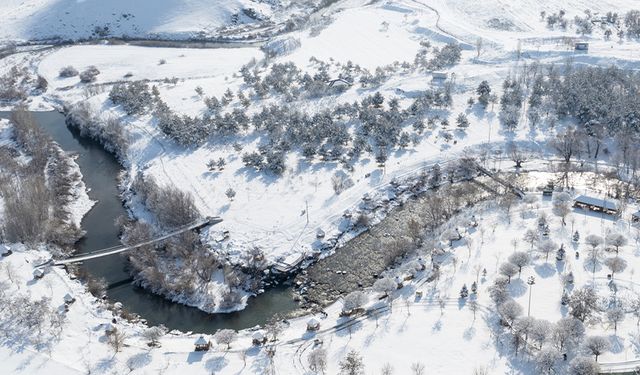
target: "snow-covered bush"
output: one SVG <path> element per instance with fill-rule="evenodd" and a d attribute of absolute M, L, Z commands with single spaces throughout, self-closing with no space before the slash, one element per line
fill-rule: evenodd
<path fill-rule="evenodd" d="M 90 66 L 83 71 L 79 74 L 79 75 L 81 82 L 86 83 L 90 83 L 95 81 L 100 72 L 97 67 L 93 66 Z"/>
<path fill-rule="evenodd" d="M 62 68 L 61 68 L 59 72 L 59 77 L 64 78 L 73 77 L 78 75 L 80 73 L 72 66 L 66 66 Z"/>
<path fill-rule="evenodd" d="M 113 86 L 109 94 L 109 98 L 115 105 L 121 105 L 125 112 L 129 115 L 134 115 L 144 113 L 152 104 L 152 96 L 148 84 L 143 81 L 136 81 L 134 82 L 117 84 Z"/>

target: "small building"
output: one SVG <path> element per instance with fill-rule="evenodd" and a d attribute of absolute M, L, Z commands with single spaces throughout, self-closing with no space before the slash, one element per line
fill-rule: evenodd
<path fill-rule="evenodd" d="M 307 331 L 314 332 L 318 331 L 320 328 L 320 322 L 314 317 L 313 317 L 307 321 Z"/>
<path fill-rule="evenodd" d="M 106 323 L 103 325 L 105 333 L 108 336 L 112 334 L 116 331 L 116 327 L 111 323 Z"/>
<path fill-rule="evenodd" d="M 267 338 L 263 331 L 260 330 L 255 332 L 252 335 L 252 341 L 253 345 L 259 346 L 264 344 L 267 342 Z"/>
<path fill-rule="evenodd" d="M 211 343 L 210 341 L 205 339 L 202 335 L 194 342 L 195 347 L 195 351 L 207 351 L 210 349 Z"/>
<path fill-rule="evenodd" d="M 5 245 L 0 244 L 0 256 L 4 257 L 8 256 L 12 254 L 12 251 L 10 247 Z"/>
<path fill-rule="evenodd" d="M 589 49 L 589 43 L 585 42 L 576 42 L 575 45 L 575 51 L 587 52 Z"/>
<path fill-rule="evenodd" d="M 640 211 L 633 213 L 631 218 L 633 223 L 637 223 L 640 222 Z"/>
<path fill-rule="evenodd" d="M 76 300 L 74 296 L 68 293 L 63 297 L 65 305 L 66 304 L 71 304 L 75 302 Z"/>
<path fill-rule="evenodd" d="M 434 71 L 436 72 L 432 72 L 432 80 L 439 81 L 446 80 L 448 77 L 448 73 L 446 72 Z"/>
<path fill-rule="evenodd" d="M 39 279 L 43 278 L 45 273 L 43 269 L 41 268 L 35 268 L 33 272 L 34 279 Z"/>
<path fill-rule="evenodd" d="M 583 209 L 587 209 L 598 212 L 602 212 L 608 214 L 617 214 L 619 210 L 618 202 L 613 199 L 609 199 L 611 200 L 597 198 L 584 195 L 580 195 L 574 199 L 574 207 L 578 207 Z"/>
<path fill-rule="evenodd" d="M 552 196 L 553 194 L 554 187 L 553 183 L 549 183 L 544 187 L 543 192 L 543 196 Z"/>
<path fill-rule="evenodd" d="M 325 232 L 321 229 L 317 229 L 316 234 L 316 238 L 320 239 L 325 237 Z"/>

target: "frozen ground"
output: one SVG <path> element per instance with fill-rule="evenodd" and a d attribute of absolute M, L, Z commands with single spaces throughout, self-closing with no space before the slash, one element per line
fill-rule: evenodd
<path fill-rule="evenodd" d="M 66 0 L 4 0 L 0 6 L 0 11 L 4 16 L 5 21 L 0 28 L 0 41 L 56 39 L 72 40 L 104 37 L 163 38 L 178 39 L 199 38 L 219 35 L 219 29 L 226 26 L 247 24 L 253 26 L 260 26 L 265 21 L 281 21 L 297 7 L 283 11 L 288 2 L 275 1 L 233 0 L 224 1 L 198 0 L 150 0 L 138 1 L 114 0 L 109 1 L 89 0 L 84 1 Z"/>
<path fill-rule="evenodd" d="M 438 46 L 455 40 L 463 46 L 463 60 L 448 73 L 455 73 L 454 103 L 449 115 L 467 112 L 471 125 L 464 134 L 456 133 L 456 144 L 443 142 L 437 131 L 426 132 L 420 144 L 390 155 L 384 171 L 372 158 L 364 158 L 353 167 L 354 186 L 337 196 L 330 183 L 336 164 L 304 161 L 291 154 L 283 177 L 276 178 L 246 170 L 230 143 L 242 140 L 245 151 L 254 149 L 261 140 L 251 135 L 225 142 L 212 141 L 199 148 L 184 149 L 162 135 L 151 117 L 126 118 L 134 142 L 126 157 L 127 168 L 192 193 L 202 214 L 221 216 L 226 220 L 217 230 L 230 230 L 231 238 L 218 249 L 237 259 L 249 246 L 260 245 L 271 262 L 311 251 L 318 227 L 331 234 L 344 211 L 354 207 L 365 193 L 375 193 L 397 176 L 412 175 L 426 164 L 463 155 L 468 148 L 507 140 L 499 128 L 496 109 L 483 112 L 467 109 L 466 99 L 481 80 L 488 80 L 498 91 L 503 79 L 525 63 L 562 64 L 570 57 L 576 64 L 640 68 L 640 49 L 637 41 L 604 41 L 598 29 L 590 38 L 589 54 L 577 54 L 561 40 L 565 37 L 579 37 L 572 31 L 548 30 L 538 16 L 543 9 L 549 13 L 565 8 L 569 19 L 585 10 L 623 12 L 638 5 L 631 0 L 585 1 L 459 1 L 455 0 L 378 2 L 343 1 L 329 22 L 319 16 L 313 28 L 291 33 L 301 47 L 270 62 L 293 61 L 304 70 L 312 71 L 311 57 L 344 63 L 351 61 L 371 70 L 398 61 L 412 61 L 424 40 Z M 504 355 L 509 353 L 490 336 L 490 303 L 486 291 L 499 265 L 514 249 L 511 239 L 520 239 L 516 247 L 524 251 L 523 231 L 535 224 L 535 213 L 551 209 L 548 201 L 536 208 L 518 207 L 510 224 L 501 212 L 489 209 L 480 223 L 486 234 L 483 244 L 479 229 L 467 236 L 473 245 L 470 257 L 464 244 L 459 244 L 445 258 L 444 275 L 437 285 L 423 284 L 421 279 L 397 293 L 392 313 L 382 313 L 377 326 L 374 319 L 363 320 L 351 331 L 319 333 L 330 355 L 329 373 L 335 373 L 338 362 L 351 347 L 363 353 L 368 373 L 378 371 L 387 360 L 400 373 L 407 373 L 412 362 L 422 361 L 435 372 L 470 373 L 476 368 L 486 366 L 490 373 L 534 373 L 529 362 L 510 362 Z M 30 292 L 33 299 L 47 294 L 58 307 L 69 289 L 80 299 L 71 307 L 64 337 L 49 350 L 34 351 L 11 341 L 0 349 L 1 366 L 12 372 L 86 373 L 86 366 L 103 373 L 124 373 L 132 367 L 139 373 L 178 372 L 260 373 L 269 363 L 263 350 L 250 349 L 246 357 L 238 355 L 250 347 L 249 332 L 243 332 L 228 355 L 220 349 L 200 356 L 191 352 L 194 336 L 168 335 L 162 341 L 162 347 L 148 351 L 139 335 L 141 327 L 119 323 L 129 337 L 123 352 L 113 356 L 99 327 L 111 319 L 111 315 L 83 292 L 81 286 L 56 270 L 31 283 L 31 264 L 46 253 L 17 246 L 17 253 L 0 261 L 15 268 L 21 280 L 12 284 L 11 292 Z M 68 47 L 32 54 L 15 55 L 1 62 L 2 73 L 15 64 L 27 66 L 48 80 L 51 88 L 43 97 L 30 99 L 31 108 L 42 109 L 87 99 L 102 116 L 123 114 L 106 99 L 112 83 L 123 80 L 149 79 L 159 87 L 161 97 L 177 112 L 192 115 L 200 114 L 205 107 L 195 88 L 201 86 L 206 94 L 220 97 L 228 87 L 235 93 L 243 86 L 237 70 L 252 59 L 264 57 L 258 48 L 196 50 L 102 45 Z M 8 1 L 0 5 L 7 18 L 0 28 L 0 40 L 50 37 L 57 35 L 71 38 L 86 37 L 96 25 L 113 22 L 118 33 L 184 36 L 223 25 L 241 7 L 252 6 L 271 16 L 269 5 L 242 0 L 211 9 L 205 1 L 167 1 L 166 7 L 155 4 L 151 13 L 143 2 Z M 551 238 L 571 250 L 566 264 L 556 265 L 553 255 L 548 263 L 540 256 L 512 284 L 512 293 L 523 306 L 528 306 L 525 278 L 535 275 L 537 282 L 532 291 L 531 316 L 555 321 L 567 313 L 560 306 L 559 276 L 571 269 L 578 285 L 594 284 L 603 298 L 610 294 L 604 268 L 594 275 L 584 269 L 583 258 L 575 259 L 569 233 L 554 216 Z M 616 276 L 619 293 L 636 294 L 634 275 L 638 262 L 635 230 L 583 212 L 574 212 L 575 226 L 584 239 L 588 233 L 602 234 L 613 228 L 626 233 L 631 242 L 620 254 L 630 263 L 625 272 Z M 275 364 L 281 374 L 305 374 L 312 337 L 304 335 L 305 318 L 293 322 L 276 349 Z M 587 333 L 606 335 L 615 349 L 601 357 L 603 362 L 636 362 L 639 335 L 633 318 L 628 315 L 615 336 L 604 320 L 592 322 Z M 408 106 L 412 95 L 432 85 L 427 73 L 396 74 L 378 89 L 387 97 L 397 96 L 403 106 Z M 489 275 L 481 284 L 478 299 L 482 307 L 475 321 L 468 307 L 456 299 L 461 286 L 475 281 L 474 265 L 485 267 Z M 300 101 L 293 104 L 309 111 L 357 100 L 376 91 L 353 87 L 342 94 L 311 101 Z M 90 91 L 73 78 L 58 79 L 59 69 L 70 64 L 81 70 L 93 64 L 102 72 Z M 525 119 L 514 138 L 536 143 L 547 134 L 529 132 Z M 328 309 L 329 316 L 321 321 L 322 329 L 333 327 L 338 321 L 339 302 Z M 221 172 L 209 172 L 206 162 L 226 156 L 228 166 Z M 434 300 L 438 294 L 449 298 L 443 315 Z M 511 25 L 509 30 L 499 30 L 489 25 L 494 18 Z M 87 16 L 87 7 L 99 6 L 101 18 Z M 484 48 L 477 58 L 475 48 L 478 38 L 484 39 Z M 223 194 L 230 186 L 237 192 L 232 202 Z M 415 289 L 426 292 L 422 300 L 415 301 Z M 172 77 L 178 78 L 176 85 L 161 82 Z M 86 200 L 79 199 L 79 207 L 87 208 Z M 454 256 L 460 259 L 455 268 L 451 261 Z"/>
<path fill-rule="evenodd" d="M 509 288 L 512 295 L 527 311 L 529 292 L 524 281 L 530 276 L 537 278 L 531 294 L 531 316 L 553 322 L 568 314 L 559 302 L 562 291 L 560 278 L 570 270 L 575 275 L 575 288 L 593 284 L 602 298 L 608 298 L 611 292 L 605 269 L 599 267 L 594 276 L 589 265 L 585 265 L 586 249 L 584 241 L 572 244 L 569 226 L 573 225 L 583 239 L 589 234 L 603 234 L 611 230 L 626 234 L 631 243 L 621 249 L 620 254 L 628 263 L 627 269 L 615 277 L 618 296 L 624 299 L 637 297 L 639 291 L 634 276 L 640 264 L 638 246 L 634 239 L 638 230 L 610 219 L 576 209 L 569 217 L 567 227 L 562 226 L 558 217 L 551 214 L 551 201 L 541 200 L 531 205 L 521 203 L 512 210 L 510 221 L 501 209 L 484 205 L 473 210 L 480 226 L 463 231 L 464 238 L 438 258 L 442 265 L 440 278 L 435 282 L 425 283 L 431 272 L 429 268 L 396 292 L 391 307 L 385 301 L 375 302 L 379 294 L 370 292 L 368 308 L 378 310 L 377 314 L 356 319 L 349 328 L 338 314 L 341 307 L 340 301 L 326 309 L 327 317 L 318 316 L 322 328 L 316 335 L 306 332 L 307 317 L 292 320 L 275 345 L 274 366 L 280 374 L 302 374 L 308 371 L 307 355 L 318 345 L 313 342 L 317 337 L 328 352 L 328 373 L 336 373 L 338 363 L 349 350 L 358 350 L 363 356 L 367 373 L 377 373 L 387 362 L 399 373 L 407 373 L 414 362 L 422 362 L 435 372 L 472 373 L 475 369 L 486 368 L 490 374 L 517 373 L 533 373 L 532 362 L 525 357 L 514 359 L 508 342 L 496 341 L 495 328 L 496 317 L 487 289 L 495 277 L 497 268 L 514 250 L 513 240 L 517 239 L 516 250 L 528 251 L 530 246 L 521 239 L 526 228 L 536 227 L 538 214 L 545 212 L 549 215 L 551 232 L 549 238 L 567 249 L 567 262 L 556 262 L 554 252 L 546 262 L 543 254 L 532 251 L 534 262 L 524 269 L 521 276 L 515 276 Z M 141 327 L 120 320 L 114 325 L 126 334 L 126 347 L 114 356 L 102 331 L 113 315 L 84 291 L 79 283 L 69 280 L 64 272 L 53 269 L 40 280 L 31 280 L 32 265 L 47 254 L 42 250 L 27 250 L 24 246 L 14 245 L 14 254 L 1 260 L 0 281 L 7 281 L 7 268 L 11 269 L 13 282 L 7 292 L 29 295 L 33 300 L 47 295 L 53 305 L 61 306 L 64 293 L 71 292 L 77 299 L 66 314 L 67 323 L 59 342 L 53 340 L 47 350 L 33 351 L 18 339 L 4 340 L 5 345 L 0 351 L 3 367 L 13 373 L 30 373 L 44 371 L 51 374 L 86 373 L 90 367 L 92 373 L 121 373 L 131 369 L 136 373 L 232 373 L 262 373 L 269 365 L 266 349 L 251 345 L 251 330 L 241 332 L 228 354 L 223 346 L 214 345 L 213 351 L 204 354 L 191 352 L 196 335 L 169 334 L 162 339 L 160 348 L 148 349 L 140 336 Z M 587 323 L 587 335 L 603 334 L 611 341 L 613 349 L 600 357 L 605 369 L 625 366 L 636 358 L 639 334 L 634 317 L 628 314 L 616 333 L 599 315 Z M 477 299 L 479 306 L 475 320 L 469 306 L 470 299 L 460 300 L 457 295 L 463 283 L 469 285 L 476 280 L 480 281 Z M 551 177 L 547 174 L 536 174 L 536 184 Z M 477 267 L 486 268 L 488 276 L 476 275 Z M 585 193 L 576 176 L 577 193 Z M 583 252 L 579 260 L 573 256 L 573 250 Z M 422 291 L 423 297 L 416 296 L 415 291 Z M 439 299 L 446 301 L 441 310 Z"/>

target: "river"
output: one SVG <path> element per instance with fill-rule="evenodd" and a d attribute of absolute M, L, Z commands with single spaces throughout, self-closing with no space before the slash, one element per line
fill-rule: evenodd
<path fill-rule="evenodd" d="M 120 254 L 87 261 L 82 264 L 91 275 L 104 278 L 109 285 L 108 296 L 111 300 L 120 302 L 127 311 L 137 314 L 151 325 L 163 324 L 169 329 L 207 333 L 212 333 L 219 329 L 229 328 L 238 330 L 264 324 L 277 313 L 286 313 L 297 309 L 298 305 L 292 299 L 291 288 L 282 286 L 269 289 L 265 293 L 250 299 L 247 307 L 239 312 L 215 314 L 208 314 L 196 308 L 172 302 L 132 284 L 131 279 L 126 270 L 127 260 Z M 49 112 L 32 112 L 37 122 L 65 151 L 79 155 L 76 160 L 80 168 L 91 199 L 97 202 L 82 220 L 82 227 L 87 233 L 76 245 L 78 254 L 89 252 L 120 244 L 118 228 L 114 224 L 117 217 L 127 214 L 119 195 L 117 178 L 122 169 L 113 155 L 104 150 L 98 142 L 81 136 L 77 130 L 68 128 L 63 114 L 53 111 Z M 10 118 L 10 113 L 0 111 L 0 118 Z"/>

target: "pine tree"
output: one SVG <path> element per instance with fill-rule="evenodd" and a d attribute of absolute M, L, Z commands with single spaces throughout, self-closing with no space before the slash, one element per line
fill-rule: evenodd
<path fill-rule="evenodd" d="M 574 235 L 573 233 L 573 242 L 579 242 L 580 236 L 578 231 L 575 231 Z"/>
<path fill-rule="evenodd" d="M 485 267 L 482 272 L 483 277 L 486 277 L 487 275 L 487 271 Z"/>
<path fill-rule="evenodd" d="M 467 288 L 466 284 L 464 284 L 460 292 L 460 298 L 467 298 L 469 294 L 468 288 Z"/>
<path fill-rule="evenodd" d="M 478 101 L 482 106 L 486 108 L 490 100 L 491 94 L 491 88 L 488 82 L 488 81 L 485 80 L 480 83 L 476 91 L 478 95 Z"/>
<path fill-rule="evenodd" d="M 457 118 L 456 121 L 458 128 L 465 129 L 469 126 L 469 122 L 466 115 L 464 113 L 460 113 Z"/>
<path fill-rule="evenodd" d="M 471 286 L 471 291 L 473 294 L 477 294 L 477 283 L 474 281 Z"/>

